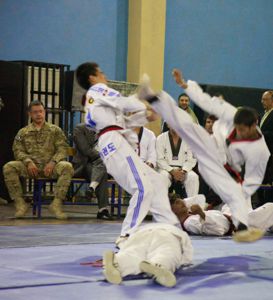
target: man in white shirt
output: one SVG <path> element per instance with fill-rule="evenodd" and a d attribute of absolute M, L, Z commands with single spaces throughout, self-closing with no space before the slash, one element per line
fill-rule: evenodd
<path fill-rule="evenodd" d="M 268 90 L 263 93 L 261 101 L 264 109 L 264 114 L 261 119 L 259 125 L 263 134 L 267 145 L 271 154 L 264 177 L 263 184 L 272 184 L 273 180 L 273 156 L 272 158 L 273 150 L 273 91 Z M 266 189 L 262 188 L 258 190 L 259 206 L 267 202 L 273 202 L 273 189 Z"/>
<path fill-rule="evenodd" d="M 168 129 L 170 130 L 161 134 L 157 138 L 156 144 L 157 158 L 157 163 L 159 172 L 165 176 L 167 180 L 169 189 L 172 186 L 176 192 L 181 191 L 181 186 L 184 186 L 188 197 L 194 196 L 198 194 L 199 186 L 199 178 L 197 174 L 192 170 L 196 164 L 196 159 L 194 158 L 190 149 L 184 140 L 179 137 L 175 131 L 171 128 Z"/>

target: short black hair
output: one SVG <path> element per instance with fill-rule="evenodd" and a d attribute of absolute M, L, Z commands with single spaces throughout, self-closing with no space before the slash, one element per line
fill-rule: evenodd
<path fill-rule="evenodd" d="M 33 106 L 43 106 L 43 108 L 45 108 L 44 104 L 39 100 L 34 100 L 30 102 L 28 106 L 28 111 L 30 112 Z"/>
<path fill-rule="evenodd" d="M 210 114 L 205 117 L 205 122 L 208 118 L 209 119 L 213 121 L 215 121 L 219 119 L 214 115 Z"/>
<path fill-rule="evenodd" d="M 178 101 L 180 98 L 180 97 L 184 96 L 188 98 L 190 101 L 190 97 L 185 93 L 180 94 L 178 97 Z"/>
<path fill-rule="evenodd" d="M 252 108 L 248 107 L 240 107 L 237 111 L 234 117 L 234 124 L 237 125 L 244 125 L 249 127 L 257 123 L 258 118 L 258 114 L 256 110 Z"/>
<path fill-rule="evenodd" d="M 97 72 L 97 68 L 100 66 L 97 63 L 93 62 L 87 62 L 78 66 L 76 70 L 76 76 L 78 84 L 79 84 L 83 89 L 88 90 L 91 85 L 89 81 L 89 76 L 92 75 L 92 76 L 96 76 Z"/>

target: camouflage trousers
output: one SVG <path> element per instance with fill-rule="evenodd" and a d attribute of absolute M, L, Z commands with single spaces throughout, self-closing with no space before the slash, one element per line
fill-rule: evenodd
<path fill-rule="evenodd" d="M 3 169 L 3 173 L 6 185 L 11 199 L 15 201 L 20 198 L 23 198 L 23 191 L 22 186 L 20 181 L 20 177 L 27 178 L 31 178 L 28 173 L 26 166 L 22 162 L 18 161 L 11 161 L 4 165 Z M 60 161 L 62 162 L 57 163 L 54 168 L 51 176 L 45 176 L 44 171 L 43 173 L 44 166 L 39 166 L 39 177 L 41 177 L 53 179 L 57 179 L 57 182 L 55 186 L 54 193 L 54 197 L 63 200 L 65 199 L 70 183 L 72 176 L 73 178 L 74 171 L 71 163 L 64 161 Z"/>

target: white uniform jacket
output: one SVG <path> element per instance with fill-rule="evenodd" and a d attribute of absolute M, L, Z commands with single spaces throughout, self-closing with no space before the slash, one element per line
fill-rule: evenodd
<path fill-rule="evenodd" d="M 215 115 L 218 119 L 213 126 L 213 136 L 221 155 L 221 162 L 224 166 L 227 162 L 236 172 L 241 172 L 243 164 L 245 167 L 245 172 L 242 187 L 246 198 L 249 198 L 257 189 L 263 180 L 264 175 L 267 163 L 270 153 L 267 147 L 263 136 L 259 128 L 257 127 L 260 137 L 255 140 L 235 140 L 234 137 L 235 132 L 233 122 L 237 109 L 229 103 L 217 97 L 212 97 L 208 94 L 204 93 L 200 87 L 196 82 L 189 80 L 188 83 L 188 87 L 185 91 L 193 101 L 197 105 L 202 109 L 210 114 Z"/>
<path fill-rule="evenodd" d="M 85 108 L 86 110 L 85 123 L 96 132 L 100 132 L 103 129 L 109 126 L 118 126 L 122 128 L 120 132 L 135 149 L 136 149 L 138 141 L 136 133 L 132 129 L 132 128 L 145 125 L 148 122 L 146 118 L 146 106 L 134 96 L 126 97 L 120 96 L 119 92 L 110 88 L 105 84 L 99 83 L 89 88 L 86 97 L 86 101 Z M 110 155 L 112 149 L 109 148 L 108 141 L 104 141 L 107 147 L 105 153 L 100 153 L 103 159 Z M 124 115 L 129 112 L 133 112 L 135 113 L 129 116 Z M 118 141 L 116 141 L 116 146 L 118 149 Z"/>
<path fill-rule="evenodd" d="M 179 239 L 181 246 L 181 250 L 183 254 L 181 260 L 180 265 L 186 265 L 191 263 L 192 262 L 193 250 L 192 244 L 190 239 L 187 233 L 181 229 L 175 226 L 170 224 L 158 223 L 149 223 L 151 224 L 146 224 L 139 227 L 132 231 L 128 239 L 128 241 L 137 234 L 141 239 L 143 232 L 150 231 L 150 232 L 160 230 L 164 230 L 175 236 Z M 126 240 L 125 242 L 120 244 L 119 246 L 121 250 L 125 247 L 126 247 Z"/>
<path fill-rule="evenodd" d="M 163 133 L 158 136 L 156 142 L 157 164 L 159 170 L 164 170 L 168 172 L 172 171 L 172 169 L 176 167 L 180 167 L 184 170 L 188 172 L 192 170 L 192 169 L 196 164 L 196 160 L 187 144 L 182 140 L 179 151 L 176 156 L 173 152 L 169 136 L 169 131 Z"/>

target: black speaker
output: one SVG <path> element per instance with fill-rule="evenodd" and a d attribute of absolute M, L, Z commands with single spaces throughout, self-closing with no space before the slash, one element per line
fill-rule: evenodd
<path fill-rule="evenodd" d="M 3 172 L 3 165 L 9 161 L 14 159 L 12 149 L 14 138 L 19 129 L 25 125 L 27 121 L 27 117 L 26 110 L 27 112 L 24 90 L 24 84 L 25 70 L 21 63 L 16 63 L 0 61 L 0 96 L 4 105 L 0 112 L 0 183 L 0 197 L 8 199 L 8 193 L 4 183 Z"/>
<path fill-rule="evenodd" d="M 264 112 L 263 111 L 263 107 L 261 103 L 261 99 L 262 95 L 266 90 L 265 89 L 251 88 L 243 87 L 225 86 L 207 85 L 205 91 L 212 96 L 216 94 L 222 94 L 226 100 L 236 107 L 242 106 L 246 106 L 251 107 L 255 109 L 260 113 Z"/>
<path fill-rule="evenodd" d="M 214 85 L 206 84 L 208 85 L 201 85 L 203 91 L 213 96 L 218 96 L 219 94 L 223 95 L 224 99 L 236 107 L 242 106 L 246 106 L 251 107 L 257 110 L 257 111 L 261 116 L 263 113 L 263 108 L 261 103 L 261 99 L 262 95 L 267 89 L 252 88 L 242 87 L 228 86 Z M 194 106 L 194 110 L 202 126 L 203 124 L 204 118 L 206 114 L 203 110 L 196 106 Z"/>

